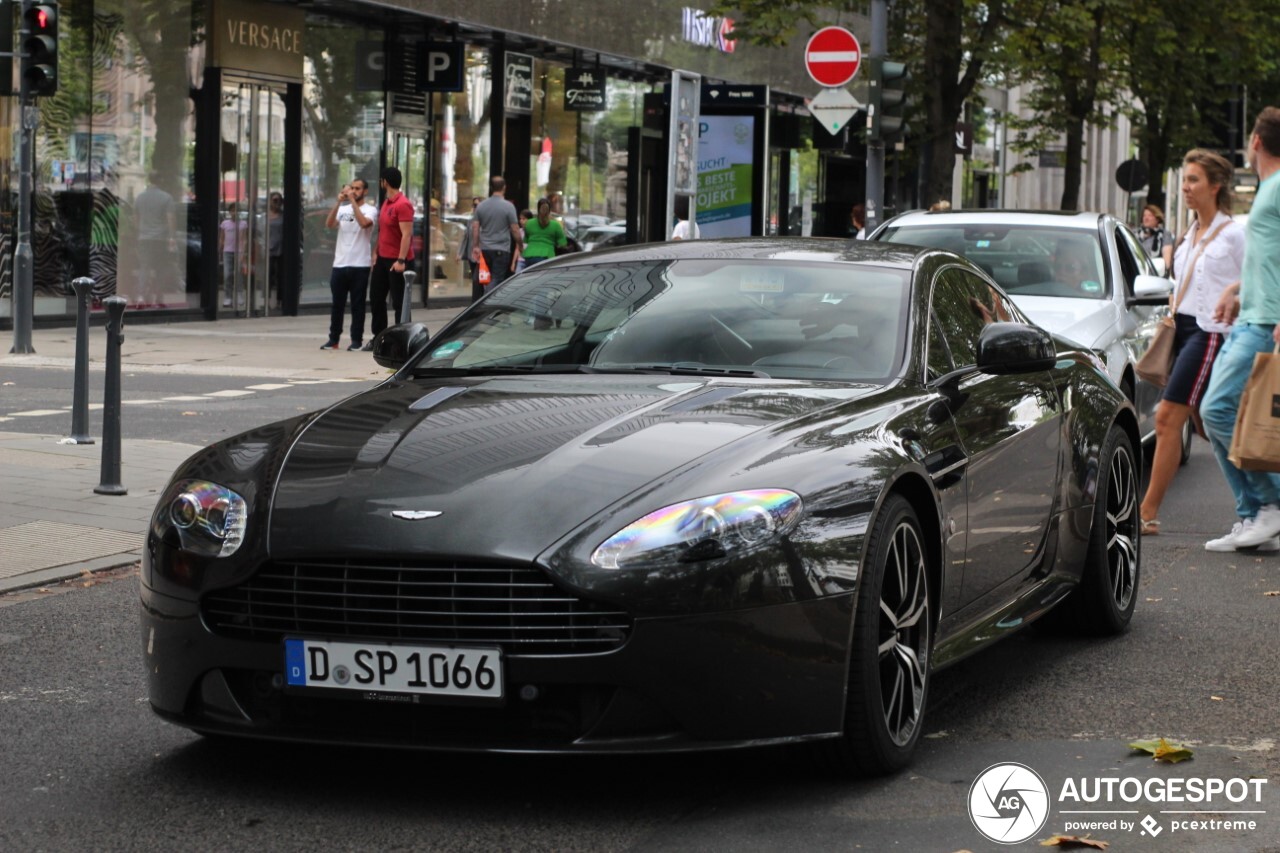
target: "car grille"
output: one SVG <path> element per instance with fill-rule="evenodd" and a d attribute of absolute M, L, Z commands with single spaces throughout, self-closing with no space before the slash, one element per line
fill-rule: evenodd
<path fill-rule="evenodd" d="M 623 644 L 633 625 L 628 614 L 591 603 L 556 587 L 541 570 L 529 565 L 423 565 L 406 562 L 347 560 L 335 561 L 277 561 L 267 563 L 241 585 L 208 593 L 201 601 L 205 624 L 218 635 L 241 639 L 279 641 L 288 634 L 385 640 L 498 645 L 511 655 L 580 654 L 608 651 Z"/>

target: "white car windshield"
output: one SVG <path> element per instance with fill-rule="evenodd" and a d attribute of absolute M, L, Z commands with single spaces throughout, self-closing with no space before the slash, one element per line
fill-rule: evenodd
<path fill-rule="evenodd" d="M 983 269 L 1011 296 L 1034 295 L 1094 299 L 1105 299 L 1108 295 L 1099 240 L 1094 231 L 1046 226 L 1012 226 L 985 224 L 941 224 L 889 226 L 879 240 L 944 249 L 965 256 Z"/>

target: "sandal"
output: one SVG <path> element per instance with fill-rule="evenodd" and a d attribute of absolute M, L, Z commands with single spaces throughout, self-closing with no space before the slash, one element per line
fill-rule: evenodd
<path fill-rule="evenodd" d="M 1158 535 L 1161 522 L 1155 519 L 1141 519 L 1141 535 L 1146 536 Z"/>

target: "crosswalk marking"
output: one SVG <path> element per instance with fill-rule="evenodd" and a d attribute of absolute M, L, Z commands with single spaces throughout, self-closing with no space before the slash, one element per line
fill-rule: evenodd
<path fill-rule="evenodd" d="M 195 402 L 238 397 L 250 396 L 259 391 L 280 390 L 302 385 L 311 385 L 356 382 L 366 382 L 367 380 L 344 378 L 293 380 L 287 383 L 271 383 L 249 386 L 245 389 L 229 389 L 211 392 L 201 395 L 178 395 L 155 399 L 144 399 L 122 400 L 122 405 L 153 405 L 166 402 Z M 0 417 L 0 422 L 6 422 L 18 417 L 41 417 L 66 414 L 71 411 L 72 406 L 65 406 L 57 409 L 41 409 L 9 413 Z M 98 411 L 104 408 L 103 403 L 88 403 L 89 411 Z"/>

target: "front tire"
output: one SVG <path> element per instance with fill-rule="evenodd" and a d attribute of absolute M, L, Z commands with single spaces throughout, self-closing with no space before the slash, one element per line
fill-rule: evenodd
<path fill-rule="evenodd" d="M 880 775 L 899 770 L 910 762 L 922 731 L 929 684 L 933 632 L 927 551 L 916 512 L 902 496 L 894 494 L 887 498 L 869 536 L 855 615 L 844 733 L 829 756 L 838 769 L 859 775 Z"/>
<path fill-rule="evenodd" d="M 1138 508 L 1138 496 L 1140 484 L 1131 441 L 1121 428 L 1112 425 L 1099 458 L 1099 477 L 1087 553 L 1080 584 L 1061 605 L 1064 610 L 1062 622 L 1083 633 L 1101 635 L 1119 634 L 1127 629 L 1134 611 L 1139 580 L 1141 543 Z"/>

